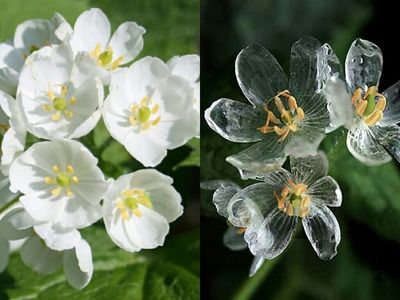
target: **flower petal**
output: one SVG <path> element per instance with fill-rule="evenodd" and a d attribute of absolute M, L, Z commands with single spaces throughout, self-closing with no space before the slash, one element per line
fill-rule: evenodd
<path fill-rule="evenodd" d="M 212 182 L 207 182 L 202 184 L 202 188 L 208 185 L 211 189 L 215 190 L 212 200 L 216 208 L 218 213 L 222 216 L 228 218 L 227 206 L 229 202 L 236 193 L 240 191 L 240 187 L 234 183 L 229 181 L 214 181 Z"/>
<path fill-rule="evenodd" d="M 43 239 L 47 246 L 48 247 L 53 250 L 60 251 L 74 248 L 76 244 L 81 238 L 79 231 L 75 229 L 67 229 L 63 228 L 57 224 L 49 223 L 43 223 L 45 224 L 33 226 L 37 235 L 42 239 Z"/>
<path fill-rule="evenodd" d="M 226 139 L 235 142 L 253 142 L 261 140 L 266 136 L 256 129 L 263 126 L 266 121 L 266 113 L 249 105 L 233 100 L 223 98 L 216 101 L 205 111 L 205 118 L 211 129 L 212 129 Z"/>
<path fill-rule="evenodd" d="M 249 272 L 249 277 L 250 277 L 254 276 L 257 272 L 262 266 L 265 260 L 262 256 L 255 256 L 253 259 Z"/>
<path fill-rule="evenodd" d="M 286 154 L 283 152 L 286 142 L 278 142 L 278 137 L 274 134 L 267 134 L 264 140 L 253 145 L 240 152 L 226 158 L 226 161 L 236 167 L 240 172 L 243 179 L 246 179 L 246 173 L 250 172 L 252 174 L 263 173 L 278 169 L 282 166 L 286 159 Z"/>
<path fill-rule="evenodd" d="M 47 20 L 39 19 L 32 20 L 28 20 L 24 22 L 17 26 L 14 37 L 14 47 L 25 50 L 25 55 L 29 55 L 33 51 L 49 45 L 54 44 L 57 40 L 54 33 L 55 29 L 53 23 Z"/>
<path fill-rule="evenodd" d="M 316 156 L 296 157 L 290 157 L 290 168 L 294 178 L 295 182 L 300 183 L 304 183 L 307 185 L 313 184 L 315 182 L 319 179 L 327 175 L 329 167 L 328 160 L 323 152 L 319 152 Z"/>
<path fill-rule="evenodd" d="M 34 270 L 34 271 L 44 275 L 55 273 L 56 271 L 60 269 L 62 262 L 60 252 L 52 250 L 46 247 L 46 246 L 38 236 L 32 236 L 24 243 L 20 251 L 22 261 L 29 267 Z"/>
<path fill-rule="evenodd" d="M 363 89 L 373 86 L 378 86 L 381 74 L 383 61 L 382 53 L 378 46 L 371 42 L 361 39 L 356 39 L 351 46 L 346 57 L 345 67 L 346 79 L 347 83 L 352 93 L 359 87 Z"/>
<path fill-rule="evenodd" d="M 312 204 L 311 207 L 309 216 L 302 219 L 303 226 L 306 234 L 314 249 L 320 258 L 324 260 L 329 260 L 333 258 L 337 253 L 337 247 L 340 242 L 341 237 L 339 224 L 333 214 L 326 206 L 322 205 Z"/>
<path fill-rule="evenodd" d="M 68 250 L 64 252 L 63 259 L 63 267 L 66 278 L 69 284 L 76 289 L 82 289 L 87 286 L 91 279 L 93 274 L 93 269 L 92 254 L 90 246 L 85 240 L 81 239 L 76 245 L 74 249 Z"/>
<path fill-rule="evenodd" d="M 16 93 L 17 88 L 19 79 L 19 73 L 11 69 L 7 68 L 0 68 L 0 89 L 10 95 L 15 95 Z"/>
<path fill-rule="evenodd" d="M 271 53 L 259 44 L 253 44 L 242 50 L 237 57 L 235 65 L 236 75 L 240 88 L 249 101 L 255 106 L 263 108 L 265 101 L 270 99 L 280 92 L 288 88 L 288 83 L 287 78 L 281 67 Z"/>
<path fill-rule="evenodd" d="M 23 208 L 19 207 L 11 210 L 0 220 L 0 236 L 2 236 L 9 240 L 17 240 L 31 236 L 34 234 L 32 227 L 35 223 L 33 219 L 27 214 Z"/>
<path fill-rule="evenodd" d="M 313 95 L 317 89 L 317 54 L 321 46 L 320 42 L 314 38 L 306 36 L 302 38 L 294 43 L 291 50 L 290 67 L 290 75 L 289 90 L 295 97 L 299 97 L 301 95 Z"/>
<path fill-rule="evenodd" d="M 191 55 L 175 56 L 170 59 L 167 63 L 173 75 L 179 76 L 187 80 L 192 83 L 196 82 L 199 78 L 200 72 L 200 55 L 189 54 Z"/>
<path fill-rule="evenodd" d="M 322 205 L 332 206 L 333 207 L 337 207 L 341 206 L 342 200 L 342 193 L 340 188 L 336 180 L 329 176 L 324 176 L 312 184 L 308 189 L 307 193 L 311 196 L 312 200 Z"/>
<path fill-rule="evenodd" d="M 231 226 L 230 225 L 225 233 L 224 232 L 223 239 L 223 244 L 228 248 L 233 251 L 238 251 L 243 250 L 247 248 L 247 244 L 244 239 L 243 234 L 243 233 L 238 232 L 238 228 Z"/>
<path fill-rule="evenodd" d="M 121 64 L 125 64 L 133 60 L 140 52 L 143 48 L 143 34 L 146 32 L 145 29 L 134 22 L 125 22 L 120 25 L 114 33 L 110 41 L 109 45 L 113 51 L 113 59 L 117 59 L 122 56 Z"/>
<path fill-rule="evenodd" d="M 346 144 L 348 149 L 353 156 L 364 164 L 373 166 L 382 164 L 387 162 L 391 160 L 391 158 L 385 150 L 383 146 L 379 144 L 377 140 L 375 139 L 374 134 L 370 128 L 366 125 L 360 122 L 358 125 L 356 124 L 348 131 L 347 136 Z"/>
<path fill-rule="evenodd" d="M 386 125 L 391 125 L 396 124 L 400 122 L 400 81 L 398 81 L 383 92 L 383 94 L 386 98 L 387 103 L 385 109 L 383 113 L 383 118 L 381 122 Z"/>

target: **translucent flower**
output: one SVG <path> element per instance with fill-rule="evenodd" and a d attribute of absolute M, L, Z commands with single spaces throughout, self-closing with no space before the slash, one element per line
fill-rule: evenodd
<path fill-rule="evenodd" d="M 228 208 L 229 218 L 239 224 L 248 222 L 248 216 L 254 215 L 254 204 L 262 216 L 261 225 L 247 228 L 244 237 L 253 255 L 260 256 L 265 259 L 272 259 L 282 253 L 290 241 L 300 219 L 306 234 L 316 252 L 321 259 L 328 260 L 334 257 L 337 252 L 337 247 L 340 241 L 340 230 L 338 222 L 327 206 L 337 207 L 341 205 L 342 197 L 341 191 L 335 180 L 327 175 L 328 163 L 324 155 L 319 155 L 300 158 L 290 157 L 291 173 L 282 168 L 258 177 L 261 182 L 250 185 L 235 194 L 229 203 Z"/>
<path fill-rule="evenodd" d="M 113 74 L 110 87 L 110 93 L 104 104 L 103 111 L 103 118 L 106 126 L 111 135 L 126 148 L 131 155 L 145 166 L 157 166 L 167 154 L 167 149 L 173 149 L 183 145 L 191 138 L 196 135 L 197 123 L 187 117 L 192 115 L 193 107 L 192 103 L 193 91 L 189 83 L 185 80 L 177 76 L 171 75 L 167 65 L 159 59 L 151 57 L 146 57 L 135 62 L 128 68 L 124 68 Z"/>
<path fill-rule="evenodd" d="M 77 138 L 87 134 L 94 128 L 101 116 L 101 111 L 104 95 L 103 85 L 100 80 L 94 78 L 91 60 L 88 55 L 81 54 L 74 57 L 69 46 L 63 44 L 58 46 L 44 48 L 31 55 L 21 73 L 16 99 L 21 110 L 27 127 L 27 131 L 40 138 L 48 139 L 67 138 Z"/>
<path fill-rule="evenodd" d="M 38 224 L 25 212 L 23 208 L 17 208 L 10 211 L 0 222 L 0 233 L 9 240 L 15 240 L 26 239 L 23 244 L 20 250 L 21 258 L 25 265 L 37 272 L 45 275 L 54 273 L 63 267 L 66 278 L 70 285 L 77 289 L 82 289 L 90 282 L 93 272 L 92 254 L 89 244 L 83 239 L 78 231 L 74 229 L 65 230 L 51 223 Z"/>
<path fill-rule="evenodd" d="M 54 35 L 57 28 L 67 21 L 59 14 L 56 12 L 51 20 L 37 19 L 28 20 L 17 26 L 13 39 L 8 42 L 0 44 L 0 89 L 11 95 L 15 95 L 18 83 L 19 75 L 25 60 L 30 54 L 48 45 L 60 43 L 60 40 Z"/>
<path fill-rule="evenodd" d="M 145 29 L 134 22 L 126 22 L 121 24 L 111 37 L 111 25 L 106 15 L 99 8 L 93 8 L 82 13 L 77 19 L 73 28 L 64 28 L 59 38 L 67 37 L 73 49 L 75 54 L 82 52 L 89 53 L 91 57 L 97 66 L 97 73 L 106 85 L 109 83 L 109 79 L 110 71 L 116 70 L 122 65 L 129 63 L 139 54 L 143 47 L 143 36 Z"/>
<path fill-rule="evenodd" d="M 35 221 L 52 222 L 59 224 L 62 228 L 82 228 L 90 225 L 98 220 L 101 216 L 100 200 L 107 190 L 109 185 L 102 172 L 97 166 L 97 160 L 81 143 L 71 140 L 57 140 L 49 142 L 42 142 L 36 143 L 23 153 L 12 163 L 9 173 L 12 192 L 20 191 L 24 195 L 20 197 L 20 201 L 28 213 Z"/>
<path fill-rule="evenodd" d="M 201 136 L 200 135 L 200 83 L 199 79 L 200 73 L 200 59 L 199 55 L 190 54 L 192 55 L 175 56 L 168 61 L 167 63 L 173 75 L 179 76 L 187 80 L 191 85 L 194 91 L 193 106 L 194 110 L 192 115 L 187 117 L 193 121 L 198 123 L 197 137 Z"/>
<path fill-rule="evenodd" d="M 113 242 L 124 250 L 132 252 L 155 248 L 164 244 L 164 240 L 169 231 L 169 224 L 182 215 L 183 211 L 181 204 L 181 195 L 172 187 L 173 179 L 153 169 L 144 169 L 119 177 L 111 186 L 104 198 L 103 209 L 104 222 L 108 233 Z"/>
<path fill-rule="evenodd" d="M 266 49 L 259 45 L 251 45 L 241 51 L 236 60 L 236 76 L 242 91 L 252 105 L 223 98 L 215 102 L 205 111 L 205 117 L 209 126 L 224 138 L 234 142 L 246 143 L 257 142 L 249 148 L 228 157 L 227 161 L 239 169 L 244 177 L 247 170 L 255 173 L 266 172 L 279 168 L 283 163 L 288 155 L 300 156 L 316 154 L 317 149 L 326 132 L 330 127 L 330 117 L 326 100 L 323 94 L 317 92 L 317 54 L 321 47 L 318 41 L 310 37 L 305 37 L 296 42 L 292 47 L 290 77 L 289 81 L 277 61 Z"/>
<path fill-rule="evenodd" d="M 400 81 L 394 84 L 382 93 L 378 92 L 379 81 L 381 74 L 383 61 L 381 51 L 378 46 L 366 40 L 356 39 L 352 44 L 347 55 L 345 65 L 345 80 L 343 74 L 340 70 L 340 63 L 328 44 L 324 46 L 325 50 L 320 57 L 321 62 L 318 66 L 321 86 L 329 101 L 330 105 L 336 116 L 336 122 L 349 129 L 347 136 L 347 145 L 348 149 L 356 159 L 368 165 L 378 165 L 388 162 L 391 158 L 390 154 L 400 161 L 400 129 L 396 124 L 400 122 Z"/>

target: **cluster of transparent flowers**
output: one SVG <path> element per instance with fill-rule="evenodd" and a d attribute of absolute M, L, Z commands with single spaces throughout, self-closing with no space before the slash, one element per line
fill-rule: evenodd
<path fill-rule="evenodd" d="M 321 45 L 315 38 L 304 37 L 292 45 L 289 80 L 271 53 L 260 45 L 251 45 L 241 51 L 236 60 L 235 70 L 239 85 L 251 105 L 223 98 L 216 101 L 205 111 L 205 119 L 213 130 L 229 141 L 241 143 L 257 143 L 242 151 L 225 159 L 238 169 L 243 179 L 254 179 L 262 181 L 242 189 L 232 182 L 220 181 L 203 183 L 205 189 L 215 189 L 213 200 L 219 214 L 227 218 L 231 226 L 224 237 L 224 243 L 233 250 L 248 248 L 255 257 L 250 273 L 254 274 L 264 261 L 278 256 L 286 247 L 294 232 L 297 222 L 301 219 L 305 232 L 313 247 L 321 259 L 330 259 L 335 256 L 340 239 L 340 230 L 338 222 L 327 206 L 337 207 L 341 205 L 342 197 L 341 190 L 335 180 L 328 175 L 328 162 L 323 153 L 318 150 L 319 146 L 326 134 L 342 126 L 348 129 L 347 148 L 356 159 L 368 165 L 378 165 L 389 161 L 393 155 L 400 162 L 400 130 L 397 124 L 400 120 L 400 83 L 396 83 L 381 94 L 377 90 L 382 67 L 382 55 L 380 49 L 373 43 L 357 38 L 350 47 L 343 72 L 339 61 L 329 44 Z M 291 173 L 281 167 L 289 156 Z"/>
<path fill-rule="evenodd" d="M 132 62 L 142 50 L 145 29 L 134 22 L 126 22 L 120 25 L 112 35 L 109 21 L 101 10 L 95 8 L 84 12 L 78 17 L 73 27 L 58 13 L 50 20 L 28 20 L 17 27 L 13 40 L 0 44 L 0 124 L 1 146 L 0 203 L 0 272 L 6 268 L 12 241 L 22 241 L 21 256 L 24 263 L 39 273 L 50 274 L 63 267 L 68 282 L 77 289 L 85 287 L 92 277 L 93 269 L 91 248 L 78 231 L 102 219 L 110 238 L 122 249 L 133 252 L 162 246 L 169 231 L 169 224 L 182 215 L 181 195 L 172 187 L 173 179 L 153 169 L 142 169 L 115 179 L 106 177 L 98 165 L 98 160 L 79 139 L 91 132 L 102 117 L 111 136 L 124 146 L 131 155 L 146 167 L 156 167 L 167 154 L 167 150 L 177 148 L 199 134 L 199 55 L 176 56 L 166 63 L 156 57 L 146 57 Z"/>

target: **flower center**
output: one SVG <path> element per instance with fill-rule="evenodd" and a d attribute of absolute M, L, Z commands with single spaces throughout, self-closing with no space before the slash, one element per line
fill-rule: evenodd
<path fill-rule="evenodd" d="M 123 55 L 120 56 L 114 60 L 113 59 L 113 51 L 111 47 L 108 47 L 105 51 L 101 52 L 101 44 L 97 43 L 95 48 L 90 52 L 90 56 L 95 59 L 98 65 L 104 68 L 114 70 L 118 68 L 122 63 L 123 59 Z"/>
<path fill-rule="evenodd" d="M 74 113 L 68 109 L 68 106 L 76 104 L 77 100 L 74 96 L 67 98 L 68 91 L 68 87 L 65 85 L 61 85 L 61 90 L 57 97 L 52 88 L 50 88 L 47 94 L 49 101 L 50 99 L 51 104 L 46 104 L 42 105 L 42 109 L 46 112 L 52 112 L 51 119 L 56 122 L 60 120 L 62 116 L 64 116 L 69 119 L 73 117 Z"/>
<path fill-rule="evenodd" d="M 151 105 L 152 99 L 146 96 L 141 99 L 139 106 L 137 103 L 132 104 L 131 111 L 128 119 L 131 125 L 139 129 L 139 131 L 143 131 L 147 130 L 152 126 L 156 126 L 160 122 L 161 118 L 159 114 L 159 104 Z"/>
<path fill-rule="evenodd" d="M 286 139 L 289 133 L 298 131 L 298 123 L 304 119 L 304 112 L 302 108 L 297 105 L 296 99 L 292 96 L 288 90 L 285 90 L 278 93 L 274 98 L 274 103 L 276 107 L 280 114 L 278 118 L 267 106 L 269 101 L 265 104 L 264 109 L 267 113 L 267 117 L 265 125 L 256 129 L 265 134 L 273 132 L 280 137 L 278 141 L 280 142 Z M 287 101 L 288 108 L 287 110 L 281 99 L 282 98 Z"/>
<path fill-rule="evenodd" d="M 303 183 L 295 184 L 291 179 L 288 185 L 283 188 L 280 194 L 274 191 L 274 195 L 277 200 L 278 206 L 279 209 L 288 215 L 291 216 L 305 217 L 309 214 L 310 206 L 310 197 L 306 194 L 308 186 Z"/>
<path fill-rule="evenodd" d="M 118 199 L 116 205 L 117 209 L 119 209 L 121 216 L 123 220 L 128 220 L 133 214 L 137 217 L 141 217 L 142 213 L 139 205 L 141 205 L 152 209 L 153 207 L 151 200 L 148 194 L 144 190 L 140 189 L 126 189 L 121 192 L 122 198 Z"/>
<path fill-rule="evenodd" d="M 386 100 L 385 96 L 379 93 L 376 86 L 370 86 L 364 94 L 362 88 L 357 88 L 354 92 L 352 98 L 352 103 L 355 109 L 356 114 L 363 119 L 364 123 L 368 126 L 372 126 L 379 122 L 383 117 L 383 112 L 386 106 Z"/>
<path fill-rule="evenodd" d="M 60 169 L 59 166 L 55 165 L 51 167 L 55 176 L 45 176 L 44 179 L 45 183 L 49 185 L 55 185 L 56 187 L 50 191 L 54 197 L 59 196 L 63 190 L 67 196 L 71 197 L 74 195 L 71 189 L 71 184 L 78 184 L 79 180 L 77 176 L 73 175 L 75 171 L 71 165 L 68 165 L 63 173 Z"/>

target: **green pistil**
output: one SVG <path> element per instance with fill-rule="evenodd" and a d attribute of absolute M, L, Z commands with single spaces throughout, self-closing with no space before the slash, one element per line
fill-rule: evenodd
<path fill-rule="evenodd" d="M 107 50 L 100 54 L 98 58 L 102 65 L 103 66 L 107 65 L 112 61 L 113 53 L 111 50 Z"/>
<path fill-rule="evenodd" d="M 375 102 L 376 93 L 370 93 L 367 98 L 367 106 L 363 114 L 364 116 L 368 116 L 369 115 L 374 111 L 376 103 Z"/>
<path fill-rule="evenodd" d="M 150 119 L 151 113 L 151 112 L 150 108 L 146 107 L 141 107 L 139 110 L 138 118 L 141 123 L 145 123 L 146 122 Z"/>
<path fill-rule="evenodd" d="M 289 199 L 294 208 L 300 207 L 302 198 L 303 197 L 295 194 L 292 194 Z"/>
<path fill-rule="evenodd" d="M 65 99 L 60 97 L 56 97 L 53 102 L 53 105 L 56 110 L 61 111 L 65 110 L 66 106 L 67 108 L 67 103 Z"/>
<path fill-rule="evenodd" d="M 62 187 L 68 187 L 70 185 L 71 181 L 70 177 L 67 175 L 63 173 L 59 173 L 56 178 L 57 184 Z"/>

